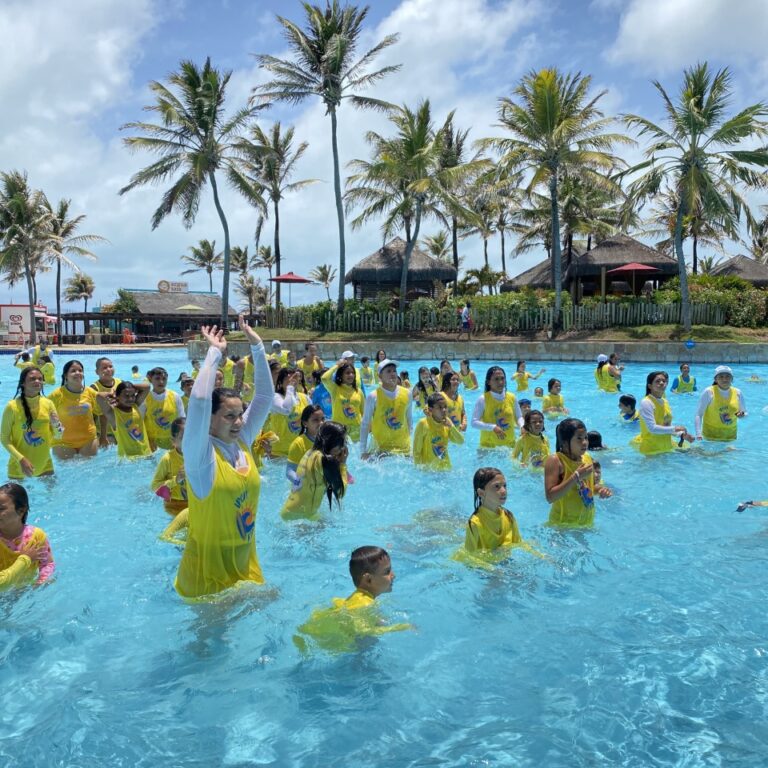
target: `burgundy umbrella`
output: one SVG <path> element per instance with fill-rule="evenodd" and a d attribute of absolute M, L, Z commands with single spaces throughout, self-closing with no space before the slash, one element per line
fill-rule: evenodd
<path fill-rule="evenodd" d="M 635 294 L 635 276 L 638 272 L 645 275 L 652 273 L 657 273 L 661 271 L 655 267 L 635 262 L 631 262 L 620 267 L 607 272 L 607 274 L 625 274 L 632 273 L 632 290 L 634 296 Z"/>
<path fill-rule="evenodd" d="M 269 279 L 270 281 L 283 284 L 287 284 L 289 288 L 289 309 L 291 305 L 291 286 L 294 284 L 312 284 L 314 281 L 296 274 L 291 271 Z"/>

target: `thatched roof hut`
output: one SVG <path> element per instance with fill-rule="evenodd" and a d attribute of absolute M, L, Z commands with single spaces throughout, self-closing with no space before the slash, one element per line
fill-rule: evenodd
<path fill-rule="evenodd" d="M 571 276 L 581 278 L 600 275 L 603 269 L 609 271 L 634 262 L 657 269 L 656 277 L 672 277 L 678 274 L 677 260 L 662 253 L 629 236 L 622 234 L 615 234 L 603 239 L 592 249 L 576 256 L 570 268 Z"/>
<path fill-rule="evenodd" d="M 717 265 L 710 273 L 714 276 L 732 276 L 739 277 L 748 281 L 757 287 L 764 287 L 768 286 L 768 265 L 763 264 L 749 257 L 739 254 Z"/>
<path fill-rule="evenodd" d="M 369 256 L 360 261 L 348 271 L 345 277 L 345 284 L 353 283 L 355 299 L 373 298 L 382 293 L 388 293 L 395 289 L 399 289 L 406 243 L 402 238 L 397 237 Z M 453 265 L 434 258 L 415 246 L 410 259 L 407 278 L 408 294 L 428 296 L 433 298 L 443 290 L 446 283 L 456 280 L 458 272 Z"/>
<path fill-rule="evenodd" d="M 526 288 L 533 289 L 552 289 L 552 279 L 551 270 L 552 266 L 550 260 L 544 260 L 527 270 L 519 274 L 502 284 L 500 288 L 501 292 L 507 292 L 519 290 Z M 567 289 L 566 278 L 566 274 L 567 268 L 564 260 L 561 276 L 563 289 Z"/>
<path fill-rule="evenodd" d="M 172 292 L 156 290 L 145 290 L 125 289 L 126 293 L 134 299 L 141 315 L 189 316 L 205 318 L 209 317 L 216 318 L 220 317 L 222 300 L 218 294 L 203 292 Z M 237 312 L 230 306 L 227 311 L 230 316 L 236 316 Z"/>

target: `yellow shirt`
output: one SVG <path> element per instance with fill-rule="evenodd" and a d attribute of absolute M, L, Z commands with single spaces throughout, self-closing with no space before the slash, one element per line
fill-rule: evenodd
<path fill-rule="evenodd" d="M 633 442 L 643 454 L 650 455 L 672 451 L 675 447 L 673 435 L 669 434 L 654 434 L 649 431 L 643 419 L 639 418 L 640 433 Z M 668 402 L 665 397 L 660 401 L 648 395 L 644 399 L 649 400 L 654 406 L 654 422 L 659 425 L 668 426 L 672 425 L 672 413 Z"/>
<path fill-rule="evenodd" d="M 550 455 L 550 450 L 548 439 L 543 434 L 538 436 L 528 433 L 524 433 L 516 442 L 512 452 L 513 459 L 519 459 L 522 463 L 529 464 L 534 467 L 539 467 L 543 466 L 544 460 Z"/>
<path fill-rule="evenodd" d="M 572 484 L 564 495 L 552 503 L 549 518 L 549 525 L 576 527 L 588 527 L 593 524 L 595 511 L 594 504 L 594 473 L 590 473 L 582 479 L 579 484 Z M 573 474 L 577 467 L 582 463 L 586 465 L 592 464 L 592 460 L 588 453 L 584 454 L 582 462 L 578 462 L 570 458 L 561 452 L 556 453 L 563 471 L 559 482 Z"/>
<path fill-rule="evenodd" d="M 528 390 L 528 382 L 531 377 L 531 374 L 524 372 L 517 372 L 510 377 L 517 383 L 517 391 L 520 392 Z"/>
<path fill-rule="evenodd" d="M 460 374 L 461 381 L 466 390 L 472 391 L 478 389 L 478 386 L 472 379 L 471 373 L 466 375 Z"/>
<path fill-rule="evenodd" d="M 169 450 L 173 447 L 171 435 L 171 426 L 174 420 L 183 415 L 177 404 L 177 394 L 167 389 L 160 400 L 155 399 L 152 392 L 148 393 L 142 405 L 144 416 L 145 430 L 151 444 L 164 449 Z"/>
<path fill-rule="evenodd" d="M 410 454 L 411 444 L 407 418 L 407 410 L 409 406 L 410 396 L 409 391 L 402 387 L 397 387 L 395 397 L 391 398 L 384 394 L 380 387 L 376 392 L 376 403 L 374 412 L 371 418 L 371 431 L 376 451 L 380 452 Z"/>
<path fill-rule="evenodd" d="M 311 364 L 306 364 L 304 358 L 299 359 L 297 362 L 297 366 L 304 374 L 306 382 L 311 382 L 311 374 L 317 370 L 321 370 L 321 365 L 317 357 L 314 357 Z"/>
<path fill-rule="evenodd" d="M 110 387 L 105 386 L 100 380 L 97 380 L 90 385 L 90 388 L 94 390 L 96 393 L 103 392 L 109 392 L 113 395 L 116 388 L 122 381 L 120 378 L 114 377 L 113 385 Z M 98 397 L 95 399 L 94 414 L 97 416 L 103 415 L 103 411 Z"/>
<path fill-rule="evenodd" d="M 413 454 L 414 464 L 424 466 L 437 470 L 447 470 L 451 468 L 451 463 L 448 451 L 448 442 L 463 444 L 464 438 L 461 432 L 449 421 L 448 425 L 438 424 L 432 417 L 428 416 L 419 421 L 414 431 L 413 444 Z"/>
<path fill-rule="evenodd" d="M 332 420 L 346 426 L 350 438 L 354 443 L 360 440 L 360 425 L 362 421 L 364 405 L 364 398 L 360 389 L 347 384 L 337 385 L 334 379 L 338 366 L 332 366 L 321 378 L 332 399 Z"/>
<path fill-rule="evenodd" d="M 56 383 L 55 368 L 54 364 L 52 363 L 45 363 L 39 368 L 43 374 L 44 378 L 44 383 L 47 385 L 53 385 Z"/>
<path fill-rule="evenodd" d="M 275 360 L 280 363 L 281 366 L 285 367 L 288 363 L 288 355 L 287 351 L 283 350 L 278 354 L 274 353 L 274 352 L 267 356 L 269 360 Z"/>
<path fill-rule="evenodd" d="M 375 382 L 375 378 L 373 369 L 365 366 L 361 366 L 359 373 L 362 383 L 367 386 L 372 386 Z"/>
<path fill-rule="evenodd" d="M 96 439 L 97 435 L 94 419 L 94 415 L 96 403 L 96 393 L 89 386 L 79 393 L 73 393 L 63 385 L 52 392 L 49 397 L 55 406 L 64 431 L 59 442 L 63 446 L 78 449 L 83 447 Z"/>
<path fill-rule="evenodd" d="M 503 547 L 509 547 L 523 543 L 516 519 L 512 513 L 503 508 L 493 511 L 481 505 L 470 518 L 467 526 L 465 538 L 465 551 L 472 552 L 487 550 L 492 550 Z"/>
<path fill-rule="evenodd" d="M 129 413 L 118 408 L 113 409 L 116 427 L 115 434 L 117 445 L 117 457 L 125 457 L 148 456 L 152 454 L 153 450 L 150 444 L 145 427 L 145 421 L 138 407 L 134 405 Z"/>
<path fill-rule="evenodd" d="M 213 488 L 207 497 L 200 500 L 188 486 L 189 506 L 189 528 L 187 541 L 178 570 L 174 586 L 179 594 L 187 598 L 197 598 L 217 593 L 242 581 L 249 581 L 261 584 L 264 580 L 255 549 L 255 532 L 260 486 L 260 478 L 248 447 L 241 443 L 240 447 L 246 456 L 247 466 L 240 469 L 234 467 L 215 449 L 215 476 Z"/>
<path fill-rule="evenodd" d="M 702 422 L 702 435 L 705 439 L 717 441 L 728 441 L 735 440 L 737 436 L 737 418 L 736 414 L 739 410 L 739 391 L 733 387 L 729 388 L 727 397 L 723 397 L 720 393 L 720 388 L 716 386 L 707 388 L 713 392 L 713 399 L 706 407 Z"/>
<path fill-rule="evenodd" d="M 151 483 L 151 488 L 154 493 L 162 486 L 166 486 L 170 492 L 170 499 L 164 499 L 165 510 L 170 514 L 175 514 L 188 506 L 188 502 L 186 482 L 184 478 L 179 482 L 177 478 L 180 471 L 184 469 L 183 455 L 174 448 L 165 453 L 160 459 Z"/>
<path fill-rule="evenodd" d="M 491 430 L 482 430 L 480 436 L 480 446 L 484 448 L 513 447 L 515 442 L 515 410 L 516 398 L 512 393 L 506 392 L 504 399 L 500 401 L 494 398 L 492 392 L 486 392 L 484 396 L 485 406 L 482 419 L 482 423 L 495 424 L 505 431 L 501 437 Z"/>
<path fill-rule="evenodd" d="M 0 440 L 10 455 L 8 466 L 8 476 L 13 479 L 19 479 L 25 477 L 20 465 L 20 458 L 27 458 L 33 466 L 33 477 L 52 473 L 54 469 L 50 450 L 55 434 L 53 424 L 58 425 L 58 419 L 54 405 L 48 398 L 37 396 L 26 400 L 33 418 L 30 427 L 26 426 L 26 415 L 20 399 L 16 398 L 8 403 L 4 411 L 0 431 Z"/>
<path fill-rule="evenodd" d="M 552 410 L 561 411 L 565 408 L 564 403 L 563 395 L 555 395 L 550 393 L 550 394 L 545 395 L 542 401 L 542 411 Z"/>
<path fill-rule="evenodd" d="M 327 485 L 324 477 L 322 464 L 323 454 L 313 450 L 304 454 L 299 463 L 296 471 L 301 483 L 298 489 L 294 487 L 280 512 L 282 519 L 289 520 L 304 518 L 309 519 L 319 519 L 319 512 L 322 501 L 327 497 Z M 342 464 L 340 468 L 340 472 L 345 489 L 347 475 L 346 466 Z"/>
<path fill-rule="evenodd" d="M 442 393 L 448 407 L 447 410 L 448 416 L 455 427 L 460 428 L 462 421 L 462 416 L 465 416 L 465 408 L 463 396 L 457 393 L 456 400 L 452 399 L 446 392 Z"/>
<path fill-rule="evenodd" d="M 298 465 L 303 457 L 314 445 L 313 441 L 305 433 L 296 437 L 290 446 L 287 457 L 288 463 Z"/>
<path fill-rule="evenodd" d="M 221 370 L 223 374 L 223 387 L 228 388 L 234 388 L 234 362 L 228 358 L 224 358 L 223 365 L 219 365 L 219 370 Z"/>
<path fill-rule="evenodd" d="M 279 439 L 272 447 L 272 457 L 286 457 L 293 441 L 300 431 L 301 427 L 301 415 L 305 407 L 310 404 L 308 396 L 300 392 L 296 392 L 297 402 L 288 415 L 273 412 L 270 415 L 269 428 L 277 434 Z"/>

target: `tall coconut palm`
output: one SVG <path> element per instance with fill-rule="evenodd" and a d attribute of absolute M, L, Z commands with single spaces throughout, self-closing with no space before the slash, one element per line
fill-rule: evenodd
<path fill-rule="evenodd" d="M 432 257 L 442 261 L 449 261 L 452 256 L 452 250 L 448 232 L 445 230 L 439 230 L 436 234 L 426 237 L 422 241 L 422 245 Z"/>
<path fill-rule="evenodd" d="M 251 275 L 246 275 L 240 274 L 238 280 L 236 291 L 247 303 L 249 316 L 253 316 L 255 307 L 266 302 L 268 293 L 266 287 L 262 285 L 260 281 Z"/>
<path fill-rule="evenodd" d="M 93 279 L 85 273 L 81 272 L 70 277 L 66 283 L 64 297 L 66 302 L 84 301 L 84 313 L 87 313 L 87 308 L 88 302 L 92 297 L 95 289 L 95 285 Z M 85 333 L 89 333 L 89 325 L 86 319 L 84 322 Z"/>
<path fill-rule="evenodd" d="M 487 287 L 490 295 L 494 294 L 496 288 L 499 284 L 506 276 L 503 272 L 497 271 L 485 265 L 481 268 L 477 269 L 470 269 L 466 270 L 466 277 L 474 279 L 480 287 L 481 294 L 483 287 Z"/>
<path fill-rule="evenodd" d="M 764 264 L 768 264 L 768 206 L 760 206 L 764 217 L 755 220 L 750 228 L 751 239 L 745 242 L 749 250 L 751 256 L 757 261 Z"/>
<path fill-rule="evenodd" d="M 404 310 L 407 291 L 407 276 L 411 254 L 418 239 L 422 217 L 433 216 L 445 222 L 444 211 L 454 212 L 472 223 L 476 220 L 475 214 L 460 203 L 449 190 L 455 188 L 456 181 L 478 170 L 478 163 L 470 163 L 450 168 L 443 168 L 440 163 L 442 151 L 443 131 L 434 129 L 429 101 L 422 101 L 414 111 L 406 106 L 400 107 L 390 113 L 389 119 L 396 131 L 394 138 L 385 138 L 371 131 L 366 137 L 373 150 L 373 161 L 356 160 L 349 164 L 357 172 L 348 178 L 347 200 L 348 206 L 366 206 L 352 223 L 352 228 L 358 228 L 371 219 L 384 217 L 382 231 L 385 240 L 397 231 L 405 229 L 406 245 L 403 260 L 399 297 L 400 311 Z"/>
<path fill-rule="evenodd" d="M 31 189 L 26 172 L 12 171 L 0 174 L 0 268 L 17 279 L 22 275 L 26 279 L 29 301 L 30 342 L 34 344 L 36 340 L 35 306 L 36 296 L 33 278 L 35 269 L 60 242 L 53 228 L 52 215 L 45 203 L 45 196 L 41 191 Z"/>
<path fill-rule="evenodd" d="M 604 118 L 597 106 L 605 91 L 588 97 L 592 77 L 579 74 L 564 74 L 553 68 L 530 73 L 523 78 L 513 92 L 517 100 L 500 98 L 498 113 L 501 126 L 509 132 L 510 137 L 483 140 L 480 144 L 501 152 L 500 166 L 511 173 L 528 173 L 530 178 L 526 192 L 544 188 L 548 191 L 555 295 L 555 331 L 561 324 L 562 259 L 558 186 L 563 173 L 569 169 L 576 169 L 595 186 L 616 187 L 609 177 L 622 163 L 610 150 L 615 143 L 632 143 L 626 136 L 606 132 L 612 120 Z"/>
<path fill-rule="evenodd" d="M 178 71 L 168 76 L 168 85 L 153 80 L 149 86 L 157 101 L 143 109 L 159 115 L 160 123 L 132 122 L 122 127 L 145 134 L 124 139 L 125 145 L 132 151 L 144 150 L 159 155 L 160 159 L 134 174 L 129 183 L 119 191 L 121 195 L 139 186 L 164 182 L 176 173 L 181 172 L 163 197 L 152 218 L 152 229 L 157 228 L 164 218 L 174 211 L 180 212 L 185 227 L 189 228 L 194 224 L 205 184 L 210 183 L 214 202 L 224 233 L 221 327 L 227 327 L 228 317 L 230 266 L 230 239 L 228 223 L 219 196 L 216 172 L 229 167 L 234 161 L 232 142 L 257 110 L 252 106 L 239 109 L 229 118 L 224 117 L 225 94 L 232 72 L 222 72 L 212 66 L 208 58 L 201 69 L 190 61 L 181 61 Z"/>
<path fill-rule="evenodd" d="M 657 196 L 666 180 L 679 198 L 675 216 L 674 245 L 679 270 L 683 326 L 688 333 L 691 328 L 690 300 L 683 246 L 683 232 L 686 217 L 698 210 L 705 211 L 710 221 L 718 221 L 727 235 L 736 238 L 742 216 L 752 225 L 753 219 L 739 188 L 765 186 L 764 168 L 768 167 L 768 148 L 743 149 L 744 142 L 750 139 L 764 139 L 768 134 L 768 127 L 764 119 L 768 114 L 768 105 L 758 102 L 729 117 L 727 111 L 731 90 L 731 77 L 728 68 L 712 73 L 706 61 L 684 70 L 683 81 L 677 100 L 673 100 L 657 80 L 653 83 L 662 98 L 666 113 L 666 129 L 638 115 L 624 115 L 626 125 L 652 140 L 645 153 L 647 159 L 627 170 L 624 174 L 640 172 L 627 191 L 634 199 L 643 200 Z"/>
<path fill-rule="evenodd" d="M 331 140 L 333 160 L 334 187 L 339 233 L 339 274 L 343 277 L 346 271 L 344 217 L 337 136 L 337 112 L 344 99 L 348 99 L 353 106 L 388 111 L 392 105 L 377 99 L 360 96 L 356 92 L 376 83 L 388 74 L 399 70 L 399 65 L 386 66 L 374 72 L 366 73 L 367 67 L 379 53 L 396 42 L 398 35 L 389 35 L 355 61 L 356 53 L 362 34 L 362 30 L 369 8 L 346 5 L 342 7 L 338 0 L 326 2 L 326 9 L 303 2 L 306 26 L 303 31 L 294 23 L 282 17 L 277 17 L 293 54 L 293 60 L 284 60 L 268 55 L 257 56 L 260 65 L 273 75 L 273 79 L 255 89 L 265 101 L 286 101 L 295 105 L 315 96 L 321 99 L 331 120 Z M 338 309 L 342 311 L 344 302 L 344 282 L 342 278 L 339 282 Z"/>
<path fill-rule="evenodd" d="M 329 302 L 331 300 L 330 293 L 330 286 L 335 278 L 337 273 L 336 269 L 332 267 L 332 265 L 323 264 L 316 267 L 309 273 L 309 277 L 321 284 L 326 290 Z"/>
<path fill-rule="evenodd" d="M 259 246 L 257 255 L 254 261 L 254 268 L 267 270 L 269 277 L 268 302 L 271 306 L 272 296 L 272 272 L 275 267 L 275 257 L 270 246 Z"/>
<path fill-rule="evenodd" d="M 214 270 L 221 270 L 223 266 L 222 252 L 216 252 L 215 245 L 215 241 L 210 241 L 206 239 L 202 239 L 197 246 L 190 246 L 188 249 L 190 253 L 181 256 L 181 261 L 186 264 L 190 265 L 190 269 L 185 270 L 180 273 L 182 275 L 191 274 L 200 271 L 204 271 L 208 274 L 209 280 L 209 290 L 213 293 L 212 278 L 212 274 Z"/>
<path fill-rule="evenodd" d="M 296 165 L 308 147 L 308 142 L 302 142 L 294 150 L 293 143 L 295 129 L 291 126 L 282 134 L 280 122 L 275 122 L 267 135 L 259 125 L 252 126 L 248 138 L 241 139 L 235 144 L 240 160 L 237 167 L 232 167 L 228 170 L 230 181 L 263 216 L 268 216 L 267 199 L 272 205 L 274 224 L 274 249 L 276 276 L 281 275 L 280 222 L 279 205 L 285 194 L 298 191 L 319 180 L 307 179 L 288 183 Z M 276 286 L 276 300 L 279 307 L 280 301 L 280 282 Z"/>
<path fill-rule="evenodd" d="M 255 269 L 255 258 L 250 258 L 248 251 L 248 246 L 243 247 L 239 246 L 231 246 L 230 265 L 232 271 L 236 272 L 241 276 L 247 276 L 251 269 Z"/>
<path fill-rule="evenodd" d="M 58 335 L 58 345 L 62 346 L 61 297 L 61 268 L 65 266 L 78 272 L 79 268 L 71 257 L 85 258 L 93 261 L 97 260 L 96 255 L 84 246 L 94 243 L 108 243 L 107 239 L 95 234 L 77 234 L 77 230 L 87 217 L 83 213 L 70 218 L 71 200 L 61 199 L 55 209 L 46 198 L 44 203 L 52 215 L 51 223 L 53 231 L 58 239 L 52 245 L 50 251 L 50 259 L 55 262 L 56 274 L 56 308 Z"/>

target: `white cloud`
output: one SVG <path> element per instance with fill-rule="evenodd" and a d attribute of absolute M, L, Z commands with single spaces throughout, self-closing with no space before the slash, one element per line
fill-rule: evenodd
<path fill-rule="evenodd" d="M 768 16 L 765 0 L 705 0 L 631 0 L 621 17 L 617 38 L 607 52 L 608 60 L 617 63 L 639 64 L 649 72 L 663 73 L 707 59 L 743 62 L 750 59 L 763 58 L 765 54 L 765 41 L 768 36 Z"/>

